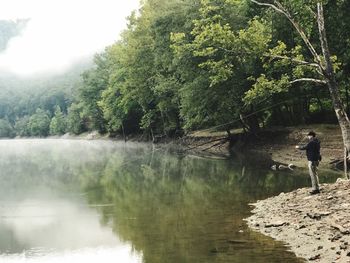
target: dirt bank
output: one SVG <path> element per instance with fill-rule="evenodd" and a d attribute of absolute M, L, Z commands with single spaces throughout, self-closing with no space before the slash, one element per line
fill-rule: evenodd
<path fill-rule="evenodd" d="M 262 161 L 270 159 L 272 162 L 288 164 L 292 163 L 300 167 L 305 167 L 305 159 L 306 161 L 305 151 L 300 151 L 295 149 L 295 145 L 299 144 L 303 144 L 307 142 L 306 135 L 310 130 L 314 130 L 317 134 L 321 142 L 321 151 L 323 159 L 319 168 L 331 168 L 330 162 L 336 159 L 341 159 L 343 154 L 343 144 L 340 130 L 338 125 L 309 125 L 293 127 L 275 127 L 264 129 L 257 135 L 245 135 L 239 130 L 233 130 L 231 140 L 228 140 L 226 132 L 194 132 L 183 138 L 178 142 L 183 145 L 188 149 L 197 152 L 227 156 L 232 152 L 243 154 L 249 156 L 253 151 L 255 155 L 261 155 Z M 266 161 L 265 168 L 269 168 L 270 162 Z"/>
<path fill-rule="evenodd" d="M 247 222 L 250 227 L 260 232 L 277 240 L 285 242 L 298 257 L 304 258 L 309 262 L 320 262 L 324 263 L 341 262 L 345 263 L 350 262 L 350 182 L 348 181 L 339 181 L 334 184 L 323 184 L 319 195 L 309 195 L 309 189 L 299 189 L 289 193 L 282 193 L 278 196 L 267 199 L 253 204 L 254 208 L 252 216 L 247 219 Z"/>
<path fill-rule="evenodd" d="M 248 142 L 248 148 L 252 149 L 258 152 L 269 154 L 274 161 L 285 163 L 293 163 L 299 166 L 305 166 L 305 159 L 306 161 L 305 151 L 296 150 L 294 145 L 307 143 L 306 135 L 310 130 L 314 130 L 321 142 L 321 153 L 323 158 L 320 168 L 329 168 L 329 163 L 335 159 L 341 159 L 343 154 L 343 143 L 340 129 L 338 125 L 310 125 L 308 126 L 304 126 L 268 129 L 259 134 L 259 135 Z"/>

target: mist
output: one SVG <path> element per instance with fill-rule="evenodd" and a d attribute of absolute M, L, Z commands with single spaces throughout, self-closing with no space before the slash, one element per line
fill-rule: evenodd
<path fill-rule="evenodd" d="M 52 75 L 57 74 L 62 74 L 68 70 L 82 59 L 85 59 L 100 51 L 117 40 L 121 31 L 126 28 L 126 17 L 130 15 L 132 11 L 137 9 L 139 4 L 137 0 L 120 1 L 108 0 L 91 0 L 87 1 L 79 0 L 72 1 L 66 0 L 53 0 L 49 1 L 41 0 L 8 0 L 2 2 L 0 13 L 0 20 L 5 20 L 28 19 L 27 24 L 18 36 L 14 37 L 9 41 L 5 50 L 0 53 L 0 73 L 13 74 L 23 78 L 27 78 L 36 75 L 48 74 Z"/>

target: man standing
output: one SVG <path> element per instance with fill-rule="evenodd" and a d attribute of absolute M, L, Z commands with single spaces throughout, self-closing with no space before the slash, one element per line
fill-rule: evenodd
<path fill-rule="evenodd" d="M 319 182 L 317 170 L 318 170 L 319 161 L 321 160 L 320 149 L 320 142 L 316 137 L 316 133 L 312 131 L 310 131 L 307 136 L 309 140 L 309 141 L 306 145 L 302 146 L 297 145 L 295 149 L 306 150 L 306 153 L 308 162 L 308 166 L 312 184 L 312 191 L 309 193 L 312 195 L 320 193 L 319 186 Z"/>

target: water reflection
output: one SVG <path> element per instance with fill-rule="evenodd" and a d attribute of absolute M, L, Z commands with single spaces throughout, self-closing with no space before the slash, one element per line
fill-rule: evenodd
<path fill-rule="evenodd" d="M 309 184 L 307 176 L 299 174 L 276 173 L 254 169 L 251 165 L 231 160 L 213 160 L 180 154 L 169 149 L 155 149 L 147 145 L 114 143 L 106 141 L 30 140 L 17 141 L 0 141 L 0 225 L 0 262 L 98 262 L 142 262 L 146 263 L 215 262 L 300 262 L 280 244 L 247 229 L 242 219 L 249 215 L 248 203 L 282 191 L 288 191 L 300 186 Z M 331 176 L 323 180 L 334 180 Z"/>

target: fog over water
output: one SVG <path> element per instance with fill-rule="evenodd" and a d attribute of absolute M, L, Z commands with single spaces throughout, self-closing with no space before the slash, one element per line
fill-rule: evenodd
<path fill-rule="evenodd" d="M 308 177 L 302 172 L 291 175 L 255 168 L 252 161 L 236 157 L 232 159 L 210 159 L 186 154 L 176 147 L 155 146 L 148 144 L 129 143 L 108 141 L 62 140 L 47 139 L 43 140 L 0 140 L 0 263 L 104 262 L 141 263 L 176 263 L 180 262 L 203 263 L 234 263 L 301 262 L 281 244 L 248 229 L 243 220 L 250 212 L 249 203 L 285 191 L 308 185 Z M 333 181 L 330 173 L 323 181 Z"/>
<path fill-rule="evenodd" d="M 140 254 L 132 252 L 131 244 L 120 240 L 109 227 L 100 223 L 99 207 L 111 207 L 111 204 L 89 204 L 77 183 L 77 176 L 79 171 L 93 162 L 103 162 L 110 151 L 114 149 L 116 145 L 112 143 L 94 142 L 38 140 L 1 140 L 0 146 L 0 262 L 8 263 L 27 262 L 31 263 L 62 262 L 115 262 L 116 257 L 127 263 L 140 262 Z"/>

